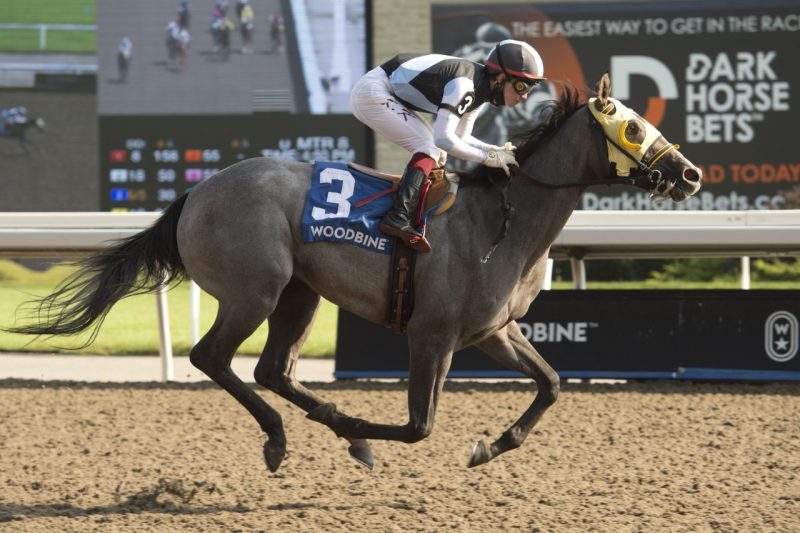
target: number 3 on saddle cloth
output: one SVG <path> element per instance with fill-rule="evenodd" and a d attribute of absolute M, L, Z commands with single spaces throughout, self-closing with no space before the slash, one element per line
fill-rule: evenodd
<path fill-rule="evenodd" d="M 312 182 L 303 211 L 302 229 L 305 242 L 330 241 L 347 243 L 379 253 L 391 255 L 395 239 L 382 233 L 378 228 L 380 220 L 393 204 L 392 194 L 397 190 L 400 176 L 384 174 L 360 165 L 335 162 L 316 162 L 312 174 Z M 417 219 L 423 228 L 429 216 L 443 213 L 454 203 L 459 181 L 456 176 L 434 171 L 428 186 L 423 188 L 423 193 L 417 213 Z"/>

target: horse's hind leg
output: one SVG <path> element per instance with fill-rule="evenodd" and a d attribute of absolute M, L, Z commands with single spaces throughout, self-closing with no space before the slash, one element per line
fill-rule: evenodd
<path fill-rule="evenodd" d="M 267 343 L 255 370 L 255 380 L 264 387 L 280 395 L 307 412 L 311 411 L 324 403 L 321 399 L 299 382 L 295 376 L 296 364 L 303 344 L 310 333 L 314 318 L 321 298 L 300 280 L 293 279 L 283 291 L 275 309 L 269 318 L 269 333 Z M 371 468 L 374 462 L 371 450 L 366 440 L 349 438 L 350 454 L 359 462 Z"/>
<path fill-rule="evenodd" d="M 515 370 L 533 379 L 537 386 L 537 393 L 532 403 L 519 419 L 492 444 L 488 445 L 482 440 L 477 443 L 470 459 L 469 466 L 473 467 L 487 462 L 505 452 L 519 447 L 547 409 L 554 404 L 558 396 L 560 383 L 558 375 L 544 360 L 523 335 L 517 323 L 513 321 L 492 336 L 477 344 L 479 348 L 495 360 L 510 369 Z"/>
<path fill-rule="evenodd" d="M 191 350 L 190 359 L 193 364 L 229 393 L 251 413 L 268 437 L 264 447 L 264 455 L 268 468 L 274 473 L 285 456 L 286 442 L 282 420 L 278 412 L 271 407 L 257 394 L 233 373 L 230 364 L 237 348 L 265 319 L 271 310 L 262 300 L 246 302 L 243 298 L 232 305 L 220 300 L 217 318 L 209 331 Z"/>
<path fill-rule="evenodd" d="M 329 426 L 339 435 L 355 438 L 391 440 L 409 443 L 417 442 L 428 436 L 433 428 L 435 413 L 446 375 L 452 359 L 453 347 L 453 340 L 450 336 L 437 335 L 409 336 L 410 359 L 408 385 L 408 400 L 409 422 L 404 425 L 379 424 L 348 416 L 338 412 L 333 404 L 325 404 L 309 413 L 308 417 Z"/>

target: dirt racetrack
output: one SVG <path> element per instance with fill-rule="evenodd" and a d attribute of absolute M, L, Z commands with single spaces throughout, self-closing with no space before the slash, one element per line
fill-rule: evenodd
<path fill-rule="evenodd" d="M 212 384 L 90 384 L 0 380 L 0 531 L 444 531 L 475 532 L 502 531 L 800 531 L 800 384 L 706 384 L 692 383 L 564 384 L 560 399 L 521 448 L 473 470 L 464 465 L 477 438 L 495 438 L 522 412 L 532 398 L 530 387 L 522 383 L 447 383 L 432 436 L 418 444 L 372 442 L 377 464 L 371 473 L 349 458 L 345 443 L 324 427 L 303 418 L 301 411 L 263 389 L 258 392 L 283 414 L 290 451 L 277 474 L 268 473 L 261 458 L 262 434 L 252 419 L 232 398 Z M 313 389 L 348 413 L 377 421 L 399 423 L 406 421 L 405 384 L 342 382 L 312 385 Z"/>

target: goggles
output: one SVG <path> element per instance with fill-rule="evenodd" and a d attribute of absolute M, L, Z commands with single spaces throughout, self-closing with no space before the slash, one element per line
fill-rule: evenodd
<path fill-rule="evenodd" d="M 521 96 L 525 95 L 532 91 L 534 87 L 538 84 L 538 81 L 532 83 L 528 83 L 518 78 L 511 78 L 508 80 L 511 85 L 515 93 Z"/>

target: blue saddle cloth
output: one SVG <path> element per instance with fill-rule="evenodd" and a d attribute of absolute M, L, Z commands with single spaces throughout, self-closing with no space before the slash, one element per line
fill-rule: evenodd
<path fill-rule="evenodd" d="M 311 185 L 304 208 L 302 222 L 304 242 L 330 241 L 347 243 L 376 252 L 391 255 L 394 239 L 382 233 L 378 228 L 381 217 L 392 207 L 391 183 L 368 175 L 351 168 L 346 163 L 332 162 L 317 162 L 314 166 Z"/>

